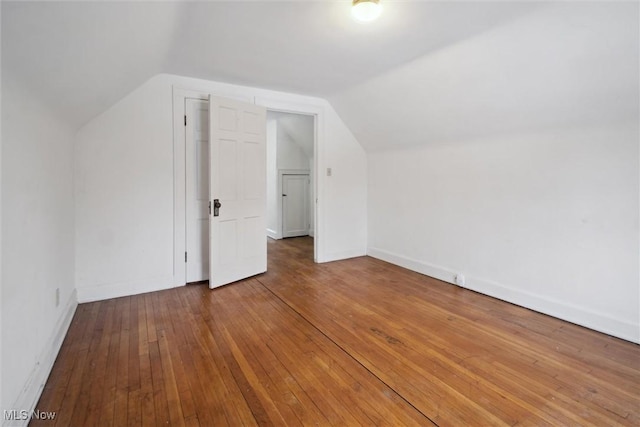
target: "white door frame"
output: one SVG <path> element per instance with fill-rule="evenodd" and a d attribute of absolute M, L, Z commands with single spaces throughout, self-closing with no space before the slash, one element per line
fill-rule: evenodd
<path fill-rule="evenodd" d="M 314 221 L 314 262 L 323 262 L 324 256 L 323 237 L 324 225 L 323 206 L 324 184 L 323 175 L 318 173 L 320 165 L 324 165 L 324 153 L 320 149 L 324 136 L 324 128 L 325 114 L 322 106 L 293 102 L 276 98 L 256 97 L 250 94 L 248 90 L 232 87 L 228 91 L 214 91 L 203 89 L 184 88 L 177 86 L 173 86 L 173 164 L 174 180 L 173 184 L 174 196 L 174 239 L 173 268 L 174 286 L 186 285 L 186 268 L 184 259 L 186 247 L 186 212 L 185 155 L 186 126 L 184 126 L 185 104 L 185 98 L 208 100 L 208 95 L 220 96 L 264 106 L 267 110 L 274 111 L 310 115 L 314 116 L 314 127 L 315 131 L 314 140 L 314 192 L 316 199 Z"/>
<path fill-rule="evenodd" d="M 209 216 L 207 210 L 207 204 L 209 200 L 209 190 L 208 173 L 206 183 L 199 182 L 207 187 L 206 196 L 198 200 L 198 196 L 204 196 L 198 193 L 198 187 L 199 178 L 196 173 L 199 168 L 197 155 L 198 151 L 197 136 L 198 111 L 202 108 L 206 108 L 208 122 L 208 102 L 200 99 L 185 98 L 185 114 L 187 118 L 185 141 L 186 148 L 185 171 L 186 180 L 185 184 L 189 184 L 193 180 L 190 186 L 186 185 L 186 215 L 185 219 L 186 229 L 186 249 L 188 253 L 188 259 L 186 273 L 186 282 L 208 281 L 209 267 L 209 260 L 208 249 L 206 256 L 202 255 L 200 260 L 196 259 L 200 246 L 206 243 L 197 239 L 205 237 L 208 242 L 209 236 L 208 230 Z M 203 229 L 198 234 L 199 224 L 198 218 L 206 221 L 206 236 L 203 236 Z M 206 159 L 198 159 L 207 165 L 206 171 L 209 167 L 209 157 L 207 154 Z M 207 146 L 209 141 L 209 134 L 208 129 L 205 136 L 200 133 L 200 137 L 206 136 Z M 190 238 L 194 238 L 194 242 L 190 242 Z"/>

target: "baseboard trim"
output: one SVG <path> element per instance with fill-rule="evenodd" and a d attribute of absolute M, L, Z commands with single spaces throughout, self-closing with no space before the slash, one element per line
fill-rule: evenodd
<path fill-rule="evenodd" d="M 175 285 L 175 280 L 173 276 L 163 276 L 160 277 L 136 281 L 107 284 L 99 286 L 87 287 L 78 286 L 78 303 L 84 303 L 134 295 L 173 288 L 185 285 L 183 284 Z"/>
<path fill-rule="evenodd" d="M 640 343 L 640 326 L 626 321 L 614 318 L 606 314 L 593 311 L 588 309 L 540 295 L 521 290 L 496 282 L 466 275 L 465 288 L 548 315 L 635 343 Z M 370 256 L 455 285 L 455 274 L 454 270 L 407 257 L 378 248 L 369 247 L 366 253 Z"/>
<path fill-rule="evenodd" d="M 357 249 L 351 249 L 349 250 L 341 251 L 325 254 L 320 258 L 318 260 L 319 263 L 329 262 L 341 260 L 363 256 L 366 256 L 366 251 Z"/>
<path fill-rule="evenodd" d="M 423 262 L 377 248 L 369 247 L 367 250 L 367 255 L 411 270 L 455 285 L 455 273 L 453 270 L 440 266 Z"/>
<path fill-rule="evenodd" d="M 48 340 L 29 377 L 12 408 L 20 410 L 27 410 L 30 415 L 36 408 L 36 405 L 42 393 L 45 384 L 49 376 L 75 313 L 78 304 L 76 290 L 74 290 L 69 298 L 62 314 L 59 318 L 54 329 L 54 332 Z M 24 420 L 4 420 L 2 425 L 7 427 L 22 426 L 28 425 L 29 419 Z M 46 407 L 40 410 L 47 411 Z"/>
<path fill-rule="evenodd" d="M 267 229 L 267 236 L 275 240 L 278 240 L 282 238 L 278 236 L 277 232 L 271 229 Z"/>

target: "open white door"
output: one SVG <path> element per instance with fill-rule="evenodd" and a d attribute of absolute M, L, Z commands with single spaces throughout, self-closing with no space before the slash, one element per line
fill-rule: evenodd
<path fill-rule="evenodd" d="M 210 225 L 210 256 L 209 287 L 213 288 L 240 280 L 266 271 L 267 264 L 266 229 L 266 112 L 265 108 L 243 102 L 217 97 L 209 96 L 210 148 L 210 198 L 211 202 Z"/>

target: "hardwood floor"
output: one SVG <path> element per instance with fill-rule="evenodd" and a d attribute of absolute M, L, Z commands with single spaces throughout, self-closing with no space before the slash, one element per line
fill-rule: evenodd
<path fill-rule="evenodd" d="M 56 421 L 32 421 L 32 425 L 192 425 L 483 425 L 640 425 L 640 346 L 611 337 L 432 279 L 371 258 L 365 257 L 325 264 L 313 264 L 311 238 L 269 241 L 269 273 L 211 291 L 204 284 L 80 305 L 36 409 L 57 412 Z"/>

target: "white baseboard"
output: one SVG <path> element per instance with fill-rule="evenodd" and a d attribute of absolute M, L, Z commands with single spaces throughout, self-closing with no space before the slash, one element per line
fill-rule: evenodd
<path fill-rule="evenodd" d="M 277 232 L 271 229 L 267 229 L 267 236 L 273 239 L 278 240 L 282 238 L 278 236 Z"/>
<path fill-rule="evenodd" d="M 40 398 L 45 384 L 52 369 L 65 337 L 78 304 L 76 291 L 74 290 L 69 298 L 62 314 L 55 325 L 54 332 L 49 338 L 29 377 L 20 394 L 12 407 L 21 410 L 26 410 L 31 414 Z M 22 426 L 28 425 L 29 419 L 24 420 L 4 420 L 2 425 L 7 427 Z M 46 411 L 46 408 L 37 408 Z"/>
<path fill-rule="evenodd" d="M 466 275 L 465 282 L 465 288 L 521 306 L 536 311 L 635 343 L 640 343 L 640 326 L 626 321 L 614 318 L 609 315 L 584 308 L 565 302 L 543 296 L 485 279 L 477 278 Z M 377 248 L 369 247 L 366 253 L 370 256 L 455 285 L 455 272 L 451 269 L 427 263 Z"/>
<path fill-rule="evenodd" d="M 358 249 L 349 249 L 351 250 L 340 251 L 329 253 L 322 254 L 318 258 L 318 263 L 330 262 L 335 261 L 358 257 L 366 255 L 366 251 Z"/>
<path fill-rule="evenodd" d="M 78 302 L 83 303 L 121 297 L 134 295 L 173 288 L 179 286 L 183 286 L 183 283 L 177 286 L 173 276 L 164 276 L 155 278 L 136 281 L 107 284 L 99 286 L 88 287 L 78 286 L 77 290 L 78 294 Z"/>
<path fill-rule="evenodd" d="M 437 279 L 454 284 L 455 272 L 447 268 L 423 262 L 413 259 L 380 249 L 369 247 L 367 250 L 367 255 L 408 269 Z"/>

